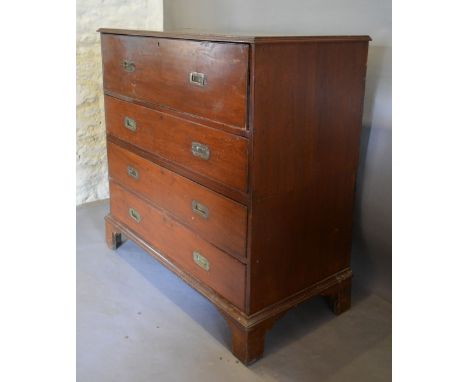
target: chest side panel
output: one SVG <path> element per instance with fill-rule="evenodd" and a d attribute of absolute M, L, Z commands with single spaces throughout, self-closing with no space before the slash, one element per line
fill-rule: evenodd
<path fill-rule="evenodd" d="M 252 140 L 250 234 L 250 267 L 249 308 L 252 313 L 291 295 L 349 266 L 354 188 L 358 157 L 368 42 L 341 42 L 337 41 L 278 44 L 260 44 L 255 46 L 254 63 L 253 135 Z"/>

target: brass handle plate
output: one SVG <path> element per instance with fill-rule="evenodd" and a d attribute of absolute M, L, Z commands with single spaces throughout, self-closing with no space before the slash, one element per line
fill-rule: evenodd
<path fill-rule="evenodd" d="M 139 213 L 133 208 L 129 208 L 128 212 L 130 217 L 135 221 L 139 224 L 142 219 Z"/>
<path fill-rule="evenodd" d="M 189 75 L 189 83 L 194 85 L 204 87 L 207 83 L 207 78 L 206 74 L 197 72 L 190 72 Z"/>
<path fill-rule="evenodd" d="M 209 271 L 210 267 L 209 261 L 198 252 L 194 250 L 193 255 L 193 259 L 196 264 L 206 271 Z"/>
<path fill-rule="evenodd" d="M 127 167 L 127 174 L 131 177 L 135 179 L 137 179 L 139 178 L 139 174 L 137 170 L 133 167 L 129 165 Z"/>
<path fill-rule="evenodd" d="M 137 127 L 136 122 L 135 120 L 130 118 L 126 116 L 124 118 L 124 127 L 133 132 L 135 132 Z"/>
<path fill-rule="evenodd" d="M 209 147 L 200 143 L 196 142 L 192 142 L 191 146 L 191 150 L 193 155 L 204 160 L 208 160 L 210 156 L 210 152 Z"/>
<path fill-rule="evenodd" d="M 199 202 L 195 200 L 192 200 L 192 211 L 201 216 L 202 218 L 207 219 L 209 215 L 209 211 L 207 207 Z"/>
<path fill-rule="evenodd" d="M 136 67 L 134 63 L 129 60 L 123 60 L 122 63 L 122 68 L 127 72 L 134 72 Z"/>

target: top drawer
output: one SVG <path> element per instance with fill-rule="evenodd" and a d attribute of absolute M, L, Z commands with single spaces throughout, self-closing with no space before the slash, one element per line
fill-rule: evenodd
<path fill-rule="evenodd" d="M 246 120 L 247 87 L 248 73 L 248 44 L 195 41 L 148 37 L 101 34 L 104 89 L 137 99 L 164 105 L 177 110 L 202 117 L 245 130 Z"/>

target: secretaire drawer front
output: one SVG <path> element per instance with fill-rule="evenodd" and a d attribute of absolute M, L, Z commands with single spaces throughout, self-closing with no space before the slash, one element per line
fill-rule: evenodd
<path fill-rule="evenodd" d="M 246 109 L 248 62 L 249 45 L 245 44 L 181 40 L 150 37 L 140 37 L 102 34 L 102 46 L 104 89 L 138 99 L 167 106 L 174 109 L 240 128 L 246 128 Z"/>
<path fill-rule="evenodd" d="M 109 177 L 126 187 L 142 195 L 157 205 L 173 214 L 177 219 L 189 226 L 207 240 L 223 250 L 240 258 L 245 258 L 247 211 L 246 207 L 160 166 L 116 145 L 109 142 L 108 147 Z"/>
<path fill-rule="evenodd" d="M 194 123 L 151 109 L 114 98 L 106 95 L 105 100 L 107 132 L 118 138 L 184 167 L 189 170 L 200 174 L 233 188 L 243 191 L 247 189 L 247 140 L 236 135 Z"/>
<path fill-rule="evenodd" d="M 197 279 L 203 282 L 238 307 L 244 310 L 245 267 L 242 263 L 213 246 L 165 214 L 114 183 L 110 181 L 110 205 L 111 215 L 124 224 L 150 244 L 164 256 Z"/>

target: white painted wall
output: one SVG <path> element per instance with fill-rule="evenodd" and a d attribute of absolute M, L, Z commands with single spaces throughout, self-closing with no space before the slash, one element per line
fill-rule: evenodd
<path fill-rule="evenodd" d="M 391 0 L 189 0 L 165 0 L 164 5 L 165 30 L 184 29 L 225 33 L 290 34 L 317 35 L 356 34 L 369 34 L 373 39 L 370 46 L 361 149 L 361 156 L 356 196 L 353 253 L 353 265 L 357 281 L 363 282 L 366 287 L 386 298 L 391 300 L 391 82 Z"/>
<path fill-rule="evenodd" d="M 77 0 L 77 14 L 76 53 L 77 73 L 76 146 L 76 176 L 77 180 L 76 203 L 80 204 L 108 197 L 107 169 L 105 143 L 105 130 L 103 109 L 102 76 L 99 33 L 95 31 L 101 27 L 139 29 L 162 30 L 163 24 L 163 0 Z"/>

